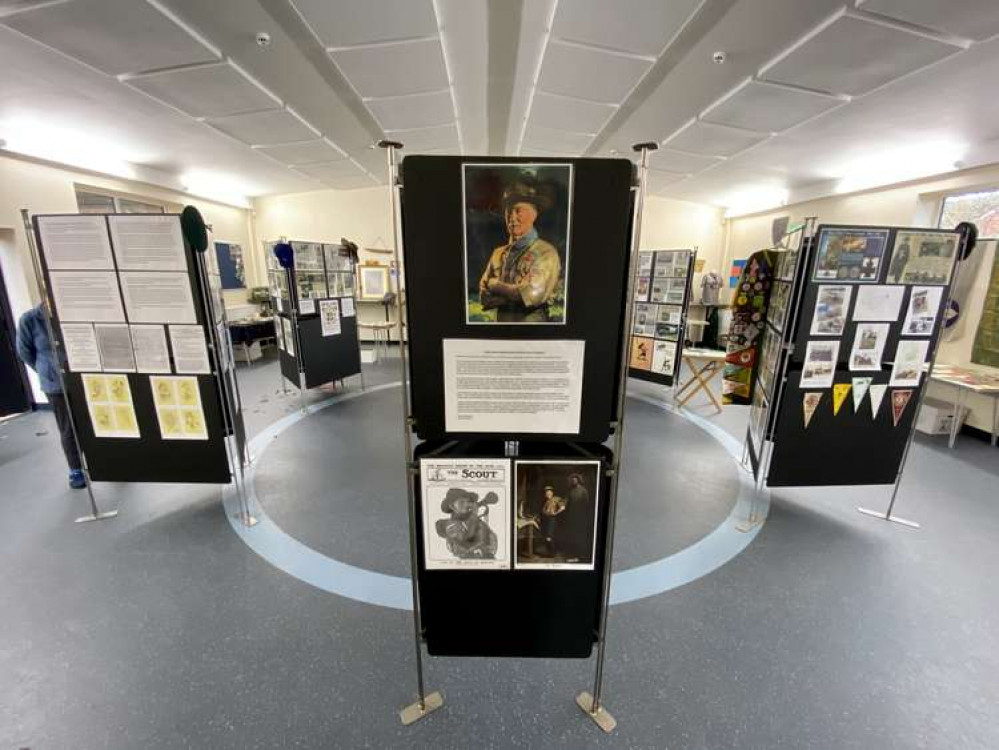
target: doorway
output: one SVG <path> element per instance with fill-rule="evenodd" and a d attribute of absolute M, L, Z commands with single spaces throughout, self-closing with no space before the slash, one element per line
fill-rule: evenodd
<path fill-rule="evenodd" d="M 5 262 L 0 262 L 0 419 L 28 411 L 32 408 L 32 402 L 30 386 L 25 368 L 16 354 L 16 341 L 17 319 L 12 312 L 7 281 L 4 276 Z M 14 247 L 14 232 L 8 229 L 0 229 L 0 260 L 6 261 L 13 257 Z"/>

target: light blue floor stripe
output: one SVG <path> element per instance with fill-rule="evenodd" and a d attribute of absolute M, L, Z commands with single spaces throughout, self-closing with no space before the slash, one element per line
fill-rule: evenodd
<path fill-rule="evenodd" d="M 224 506 L 231 525 L 240 538 L 258 555 L 280 570 L 324 591 L 366 603 L 402 610 L 412 610 L 411 579 L 379 573 L 340 562 L 316 551 L 287 534 L 268 517 L 256 496 L 254 478 L 256 465 L 273 439 L 305 417 L 336 404 L 401 385 L 397 382 L 369 388 L 361 392 L 337 396 L 288 415 L 270 425 L 250 441 L 250 452 L 256 459 L 246 472 L 246 486 L 249 505 L 259 522 L 253 527 L 246 527 L 236 518 L 239 508 L 235 487 L 225 487 Z M 656 595 L 698 579 L 728 562 L 752 542 L 762 524 L 745 533 L 738 531 L 737 526 L 748 517 L 755 497 L 759 516 L 765 517 L 769 501 L 768 494 L 758 495 L 748 474 L 739 466 L 740 492 L 732 512 L 719 527 L 690 547 L 663 559 L 614 574 L 611 587 L 611 604 L 620 604 Z M 740 460 L 741 444 L 722 428 L 699 416 L 646 396 L 630 396 L 678 415 L 703 429 L 719 441 L 736 462 Z"/>

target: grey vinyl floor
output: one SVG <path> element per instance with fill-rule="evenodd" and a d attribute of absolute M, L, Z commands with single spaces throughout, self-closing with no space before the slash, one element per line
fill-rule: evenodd
<path fill-rule="evenodd" d="M 606 736 L 581 714 L 572 699 L 591 684 L 593 661 L 432 659 L 426 661 L 428 687 L 444 692 L 445 708 L 407 729 L 395 714 L 415 694 L 411 615 L 342 598 L 304 584 L 255 555 L 230 528 L 216 486 L 97 485 L 98 500 L 122 511 L 114 521 L 74 525 L 85 509 L 84 493 L 69 491 L 52 416 L 40 413 L 0 424 L 0 748 L 620 748 L 999 748 L 999 531 L 999 452 L 967 437 L 951 452 L 940 439 L 917 437 L 896 512 L 923 524 L 918 531 L 859 515 L 856 505 L 885 506 L 886 488 L 774 491 L 768 521 L 752 544 L 724 567 L 683 587 L 611 609 L 605 699 L 619 729 Z M 269 516 L 285 531 L 325 555 L 382 573 L 406 575 L 408 567 L 398 388 L 386 388 L 325 409 L 283 432 L 257 461 L 256 495 Z M 615 568 L 625 569 L 668 556 L 708 534 L 733 509 L 740 468 L 711 436 L 678 417 L 631 399 Z M 239 368 L 247 423 L 252 434 L 301 406 L 297 392 L 284 393 L 273 361 Z M 746 410 L 732 407 L 716 418 L 701 400 L 694 409 L 741 437 Z M 398 360 L 365 368 L 367 386 L 398 381 Z M 662 398 L 663 390 L 638 383 L 634 391 Z M 315 403 L 333 394 L 318 389 L 305 397 Z"/>

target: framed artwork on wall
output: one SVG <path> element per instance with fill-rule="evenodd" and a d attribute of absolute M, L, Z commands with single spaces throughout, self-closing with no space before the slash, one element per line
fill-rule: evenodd
<path fill-rule="evenodd" d="M 382 265 L 364 265 L 358 266 L 359 288 L 359 299 L 363 301 L 382 301 L 386 293 L 390 292 L 389 281 L 389 267 Z"/>

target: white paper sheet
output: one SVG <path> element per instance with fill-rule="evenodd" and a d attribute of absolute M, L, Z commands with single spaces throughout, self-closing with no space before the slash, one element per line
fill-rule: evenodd
<path fill-rule="evenodd" d="M 320 301 L 319 306 L 322 336 L 327 337 L 341 334 L 341 327 L 340 310 L 338 301 L 334 299 Z"/>
<path fill-rule="evenodd" d="M 445 339 L 443 343 L 446 430 L 453 432 L 574 434 L 579 432 L 580 424 L 583 364 L 585 342 L 574 340 L 511 340 Z"/>
<path fill-rule="evenodd" d="M 805 358 L 799 386 L 801 389 L 812 388 L 831 388 L 834 378 L 840 343 L 839 341 L 822 341 L 815 340 L 807 342 Z"/>
<path fill-rule="evenodd" d="M 909 340 L 903 339 L 899 341 L 895 356 L 889 385 L 893 387 L 910 386 L 919 386 L 929 345 L 929 340 Z"/>
<path fill-rule="evenodd" d="M 115 273 L 111 271 L 82 272 L 78 271 L 52 271 L 50 275 L 53 297 L 60 322 L 125 322 L 125 317 Z"/>
<path fill-rule="evenodd" d="M 310 315 L 316 313 L 315 300 L 311 299 L 299 299 L 299 313 L 302 315 Z"/>
<path fill-rule="evenodd" d="M 340 300 L 341 308 L 341 313 L 343 317 L 355 317 L 355 306 L 353 298 L 348 297 Z"/>
<path fill-rule="evenodd" d="M 112 241 L 119 271 L 187 271 L 187 263 L 179 217 L 173 216 L 120 215 L 108 217 Z"/>
<path fill-rule="evenodd" d="M 852 319 L 856 321 L 884 321 L 893 322 L 898 320 L 904 293 L 906 287 L 899 285 L 872 285 L 868 286 L 859 286 L 857 290 L 857 297 Z"/>
<path fill-rule="evenodd" d="M 941 303 L 943 288 L 939 286 L 912 286 L 907 312 L 902 330 L 902 336 L 928 336 L 932 334 Z"/>
<path fill-rule="evenodd" d="M 107 372 L 135 372 L 135 364 L 129 328 L 127 324 L 96 324 L 95 329 L 103 370 Z"/>
<path fill-rule="evenodd" d="M 829 336 L 841 336 L 845 326 L 851 299 L 852 287 L 845 285 L 833 285 L 819 284 L 817 298 L 810 330 L 810 335 Z"/>
<path fill-rule="evenodd" d="M 133 323 L 168 323 L 193 324 L 197 322 L 188 273 L 166 272 L 122 272 L 120 276 L 123 296 L 129 319 Z"/>
<path fill-rule="evenodd" d="M 284 332 L 285 350 L 291 357 L 296 357 L 296 348 L 295 331 L 289 319 L 283 317 L 282 322 Z"/>
<path fill-rule="evenodd" d="M 886 323 L 858 323 L 856 330 L 849 362 L 849 370 L 854 371 L 880 371 L 884 348 L 888 338 L 890 325 Z"/>
<path fill-rule="evenodd" d="M 68 370 L 75 372 L 100 372 L 102 368 L 99 350 L 93 324 L 87 323 L 63 323 L 61 329 L 67 358 Z"/>
<path fill-rule="evenodd" d="M 169 351 L 167 345 L 165 329 L 162 325 L 132 325 L 131 334 L 137 372 L 149 373 L 171 373 Z"/>
<path fill-rule="evenodd" d="M 72 216 L 39 216 L 37 220 L 43 253 L 49 270 L 114 270 L 110 241 L 104 216 L 90 215 L 74 215 Z"/>
<path fill-rule="evenodd" d="M 197 325 L 190 326 L 184 325 L 169 325 L 169 332 L 176 373 L 201 374 L 207 374 L 211 372 L 204 331 L 202 327 Z"/>

